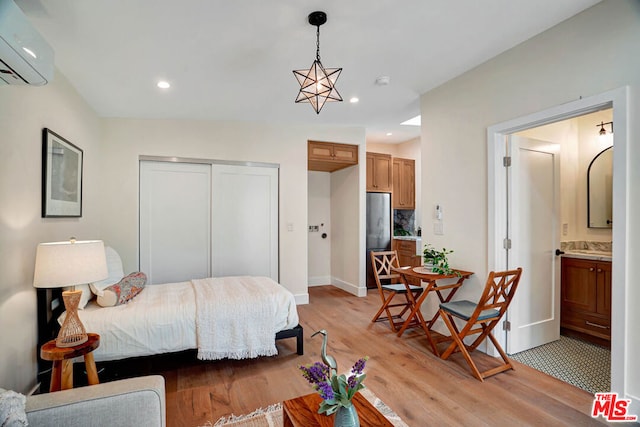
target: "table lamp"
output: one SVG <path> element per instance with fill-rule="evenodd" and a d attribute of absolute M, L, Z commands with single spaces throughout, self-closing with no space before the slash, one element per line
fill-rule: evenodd
<path fill-rule="evenodd" d="M 83 290 L 75 290 L 75 285 L 86 284 L 108 278 L 108 273 L 104 245 L 103 241 L 98 240 L 88 241 L 77 241 L 72 237 L 70 241 L 62 242 L 41 243 L 37 247 L 33 286 L 37 288 L 50 288 L 73 287 L 73 290 L 66 290 L 62 292 L 66 312 L 66 316 L 56 339 L 56 347 L 72 347 L 86 342 L 88 338 L 86 331 L 78 316 L 78 307 Z"/>

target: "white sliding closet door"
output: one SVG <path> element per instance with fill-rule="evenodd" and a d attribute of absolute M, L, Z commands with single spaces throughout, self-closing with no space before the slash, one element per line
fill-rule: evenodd
<path fill-rule="evenodd" d="M 205 278 L 211 275 L 210 261 L 211 239 L 211 164 L 205 164 L 147 161 L 140 161 L 140 270 L 147 274 L 149 282 L 154 284 L 185 281 L 196 278 Z"/>
<path fill-rule="evenodd" d="M 278 169 L 273 167 L 213 164 L 212 177 L 212 276 L 248 275 L 267 276 L 278 282 Z"/>

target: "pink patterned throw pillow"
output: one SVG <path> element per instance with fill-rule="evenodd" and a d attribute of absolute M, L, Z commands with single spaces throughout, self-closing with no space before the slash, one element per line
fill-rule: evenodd
<path fill-rule="evenodd" d="M 141 272 L 135 272 L 126 276 L 119 282 L 104 289 L 104 294 L 97 297 L 97 303 L 103 307 L 108 307 L 125 304 L 133 298 L 143 290 L 146 283 L 147 278 L 145 274 Z"/>

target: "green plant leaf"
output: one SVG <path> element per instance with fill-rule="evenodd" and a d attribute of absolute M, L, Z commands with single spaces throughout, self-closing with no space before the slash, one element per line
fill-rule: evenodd
<path fill-rule="evenodd" d="M 336 412 L 339 405 L 335 403 L 329 404 L 327 401 L 323 401 L 320 405 L 319 410 L 318 408 L 318 413 L 326 413 L 326 415 L 330 415 Z"/>

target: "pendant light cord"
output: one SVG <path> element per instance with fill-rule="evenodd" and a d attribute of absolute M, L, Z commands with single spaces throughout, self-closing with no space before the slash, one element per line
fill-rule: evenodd
<path fill-rule="evenodd" d="M 320 31 L 320 27 L 318 24 L 317 29 L 317 48 L 316 57 L 318 62 L 322 62 L 320 60 L 320 46 L 319 37 Z"/>

